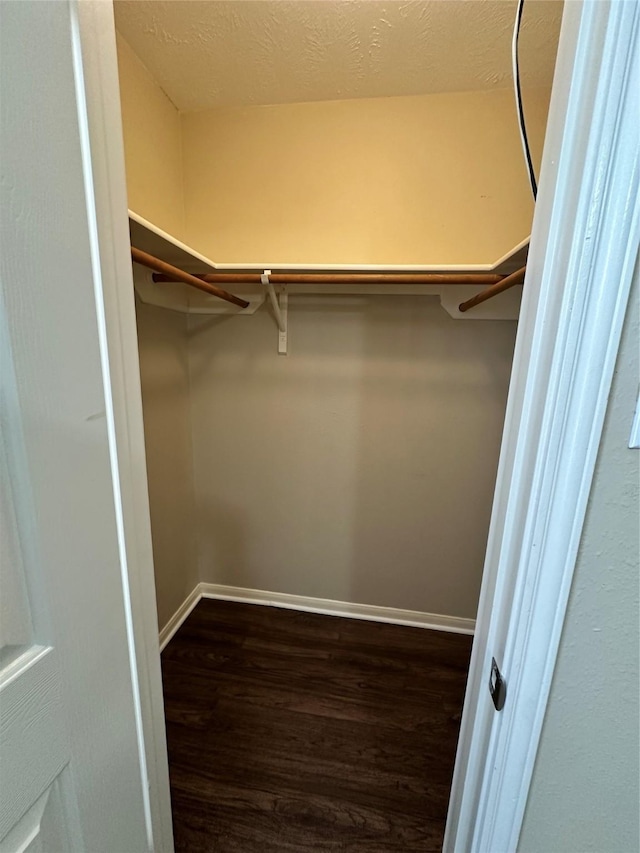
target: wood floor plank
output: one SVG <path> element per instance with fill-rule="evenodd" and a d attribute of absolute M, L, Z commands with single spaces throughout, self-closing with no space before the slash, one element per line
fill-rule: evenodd
<path fill-rule="evenodd" d="M 230 602 L 202 600 L 163 652 L 162 660 L 176 850 L 239 853 L 279 851 L 349 851 L 353 853 L 429 853 L 441 848 L 471 645 L 469 636 Z"/>

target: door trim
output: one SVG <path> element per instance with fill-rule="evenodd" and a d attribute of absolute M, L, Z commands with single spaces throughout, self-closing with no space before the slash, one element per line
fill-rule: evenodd
<path fill-rule="evenodd" d="M 147 812 L 147 835 L 150 852 L 167 853 L 174 850 L 154 575 L 132 267 L 129 248 L 127 198 L 113 4 L 70 0 L 70 11 L 74 32 L 76 85 L 93 259 L 95 267 L 95 294 L 102 353 L 102 366 L 108 424 L 114 499 L 117 519 L 133 691 L 135 695 L 141 768 Z"/>
<path fill-rule="evenodd" d="M 468 684 L 445 839 L 444 851 L 514 851 L 517 847 L 544 718 L 601 435 L 640 236 L 639 149 L 636 122 L 639 111 L 637 49 L 640 10 L 637 3 L 566 3 L 518 335 Z M 507 683 L 507 701 L 502 712 L 495 712 L 488 689 L 490 662 L 495 655 Z"/>

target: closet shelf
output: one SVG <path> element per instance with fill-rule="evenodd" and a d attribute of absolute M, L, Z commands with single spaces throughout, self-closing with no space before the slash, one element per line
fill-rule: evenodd
<path fill-rule="evenodd" d="M 179 269 L 189 273 L 204 271 L 213 272 L 216 268 L 215 263 L 203 255 L 129 209 L 129 228 L 131 245 Z"/>
<path fill-rule="evenodd" d="M 264 272 L 269 269 L 269 282 L 283 294 L 364 295 L 424 295 L 440 297 L 442 308 L 454 318 L 467 320 L 496 319 L 518 319 L 520 298 L 521 271 L 527 260 L 529 240 L 524 240 L 493 264 L 459 265 L 358 265 L 265 263 L 261 264 L 218 264 L 133 212 L 129 211 L 131 246 L 156 259 L 155 275 L 138 272 L 134 277 L 137 294 L 142 301 L 185 313 L 202 314 L 252 314 L 265 301 Z M 233 293 L 222 291 L 225 295 L 208 290 L 222 285 L 232 288 Z M 160 268 L 161 264 L 170 265 L 173 269 Z M 500 300 L 491 298 L 501 292 Z"/>

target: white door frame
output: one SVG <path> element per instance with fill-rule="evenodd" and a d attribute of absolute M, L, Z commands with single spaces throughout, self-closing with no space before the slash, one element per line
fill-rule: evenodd
<path fill-rule="evenodd" d="M 637 97 L 632 83 L 639 14 L 637 3 L 570 0 L 566 5 L 507 412 L 469 680 L 445 841 L 445 851 L 510 851 L 516 848 L 547 700 L 618 346 L 638 240 L 638 182 Z M 113 417 L 113 459 L 130 593 L 131 645 L 137 668 L 155 850 L 171 850 L 171 822 L 161 688 L 132 275 L 129 252 L 119 94 L 111 2 L 79 1 L 79 32 L 86 94 L 86 153 L 92 168 L 104 316 Z M 491 656 L 495 654 L 507 679 L 507 702 L 502 713 L 494 712 L 486 686 Z"/>
<path fill-rule="evenodd" d="M 96 274 L 98 311 L 104 342 L 103 371 L 121 559 L 128 582 L 125 588 L 131 667 L 137 678 L 139 733 L 149 796 L 150 850 L 169 853 L 174 850 L 154 574 L 133 280 L 128 225 L 127 196 L 113 8 L 111 0 L 68 0 L 75 25 L 77 93 L 89 213 L 95 213 L 92 229 L 94 262 L 99 268 Z"/>
<path fill-rule="evenodd" d="M 637 2 L 566 2 L 527 270 L 476 629 L 445 839 L 444 850 L 506 853 L 517 848 L 566 609 L 640 237 L 638 32 L 640 12 Z M 508 684 L 505 709 L 495 712 L 488 688 L 491 659 L 495 657 Z"/>

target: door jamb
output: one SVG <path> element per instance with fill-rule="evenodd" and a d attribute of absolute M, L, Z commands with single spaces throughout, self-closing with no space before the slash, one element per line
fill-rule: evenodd
<path fill-rule="evenodd" d="M 174 850 L 153 560 L 133 279 L 129 245 L 127 198 L 113 3 L 88 0 L 69 0 L 76 52 L 76 85 L 87 194 L 87 204 L 96 270 L 96 305 L 104 337 L 103 370 L 107 416 L 111 422 L 109 433 L 115 506 L 118 522 L 133 687 L 137 700 L 138 735 L 141 742 L 140 768 L 147 801 L 147 833 L 150 852 L 169 853 Z"/>
<path fill-rule="evenodd" d="M 509 853 L 517 848 L 557 655 L 640 238 L 639 139 L 636 124 L 640 110 L 637 54 L 640 8 L 637 3 L 571 2 L 565 8 L 523 298 L 470 670 L 443 850 Z M 488 689 L 491 659 L 495 656 L 508 684 L 504 710 L 495 712 Z"/>

